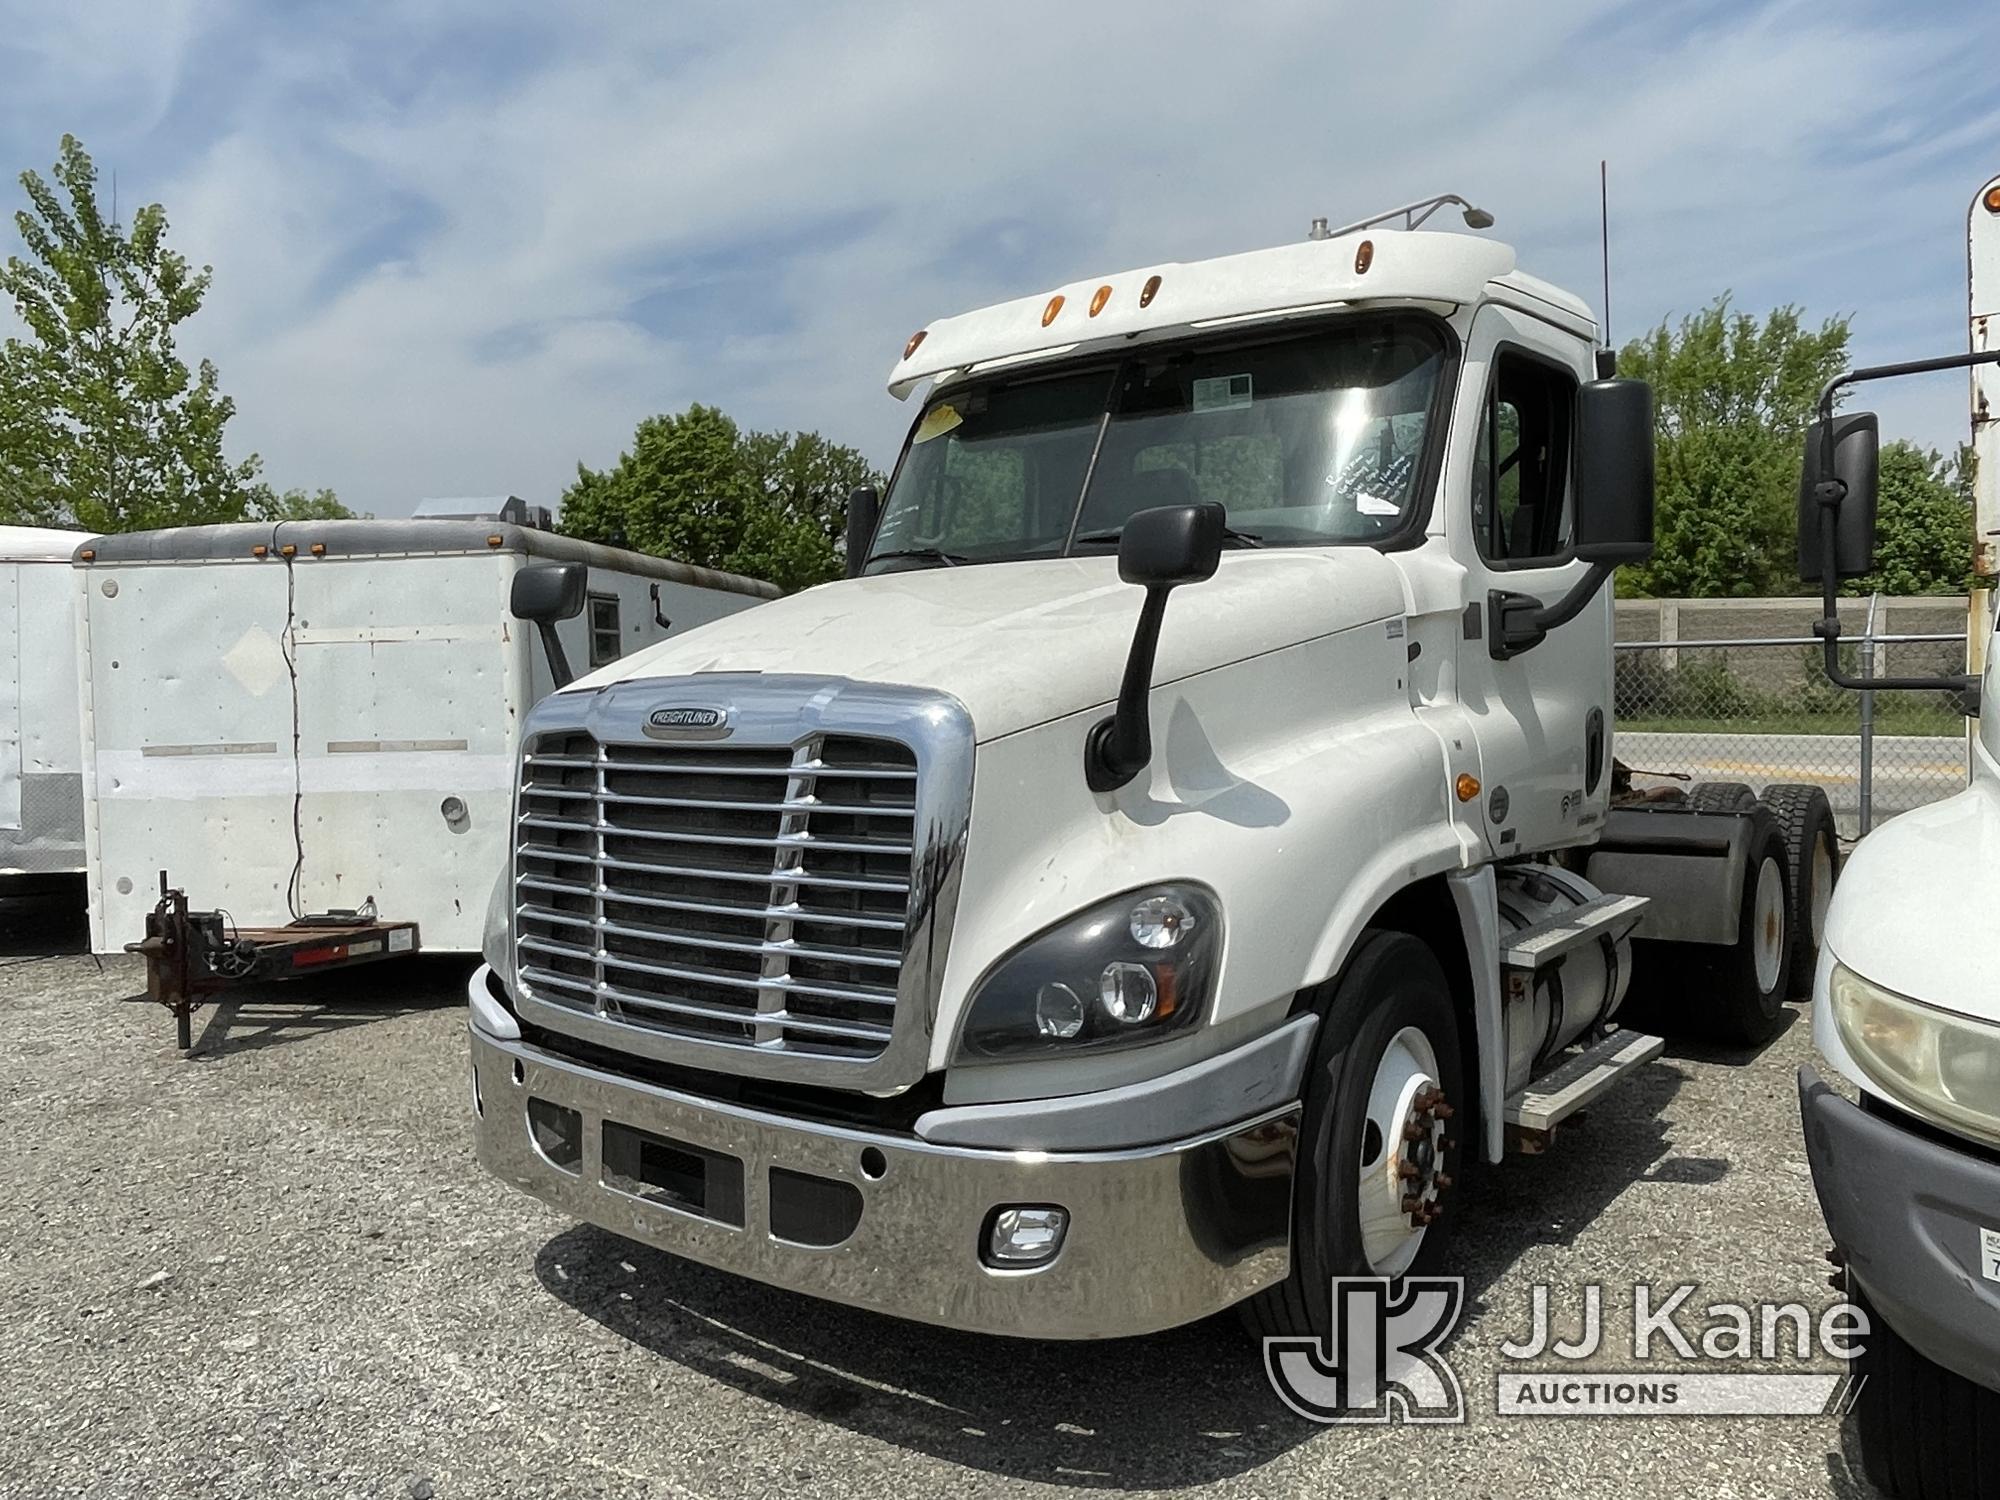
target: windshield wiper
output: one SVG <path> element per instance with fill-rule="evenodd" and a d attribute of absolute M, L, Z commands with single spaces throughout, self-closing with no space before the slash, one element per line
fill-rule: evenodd
<path fill-rule="evenodd" d="M 933 547 L 919 547 L 915 548 L 899 549 L 871 555 L 866 563 L 898 559 L 916 559 L 942 563 L 947 566 L 955 566 L 969 561 L 965 556 Z"/>
<path fill-rule="evenodd" d="M 1224 541 L 1242 547 L 1258 548 L 1265 545 L 1261 535 L 1225 526 L 1222 533 Z M 1117 543 L 1122 535 L 1122 528 L 1112 528 L 1080 534 L 1073 539 L 1078 543 Z"/>

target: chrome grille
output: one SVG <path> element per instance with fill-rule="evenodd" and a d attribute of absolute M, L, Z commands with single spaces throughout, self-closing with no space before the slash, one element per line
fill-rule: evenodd
<path fill-rule="evenodd" d="M 583 729 L 535 735 L 522 757 L 517 819 L 515 936 L 520 979 L 536 999 L 644 1031 L 713 1044 L 860 1061 L 879 1057 L 892 1039 L 906 936 L 916 837 L 917 761 L 907 745 L 884 738 L 822 733 L 791 747 L 605 743 Z"/>

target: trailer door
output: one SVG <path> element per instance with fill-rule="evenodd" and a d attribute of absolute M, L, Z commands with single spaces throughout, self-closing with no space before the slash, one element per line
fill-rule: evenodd
<path fill-rule="evenodd" d="M 519 557 L 497 552 L 370 557 L 311 556 L 294 558 L 293 647 L 298 668 L 298 751 L 302 788 L 300 820 L 304 852 L 296 898 L 305 912 L 358 908 L 371 897 L 383 918 L 418 921 L 425 949 L 478 951 L 488 897 L 505 862 L 516 717 L 509 678 L 526 664 L 521 626 L 505 612 L 508 587 Z"/>

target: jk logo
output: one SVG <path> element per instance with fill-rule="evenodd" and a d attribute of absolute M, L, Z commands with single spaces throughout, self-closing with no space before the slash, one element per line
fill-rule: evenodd
<path fill-rule="evenodd" d="M 1326 1344 L 1309 1337 L 1270 1337 L 1264 1341 L 1265 1368 L 1275 1391 L 1289 1408 L 1311 1421 L 1334 1424 L 1385 1423 L 1391 1422 L 1455 1424 L 1466 1421 L 1463 1391 L 1455 1374 L 1436 1349 L 1455 1326 L 1464 1306 L 1464 1279 L 1408 1277 L 1393 1292 L 1386 1278 L 1334 1278 L 1331 1283 L 1331 1330 Z"/>

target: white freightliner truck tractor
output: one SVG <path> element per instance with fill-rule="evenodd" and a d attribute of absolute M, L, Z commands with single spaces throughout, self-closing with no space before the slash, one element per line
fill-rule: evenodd
<path fill-rule="evenodd" d="M 1801 1106 L 1814 1182 L 1848 1291 L 1872 1315 L 1856 1409 L 1861 1455 L 1871 1480 L 1892 1495 L 1956 1499 L 2000 1495 L 1994 1434 L 2000 1434 L 2000 949 L 2000 674 L 1992 648 L 1992 601 L 1975 593 L 1969 615 L 1970 667 L 1984 645 L 1984 676 L 1905 685 L 1957 689 L 1983 709 L 1969 738 L 1969 786 L 1954 797 L 1897 817 L 1858 844 L 1826 919 L 1825 942 L 1813 984 L 1813 1039 L 1829 1070 L 1845 1082 L 1851 1102 L 1809 1067 L 1800 1072 Z M 1877 479 L 1873 417 L 1855 412 L 1824 423 L 1809 438 L 1802 504 L 1802 573 L 1822 579 L 1830 601 L 1833 579 L 1869 571 Z M 1861 375 L 1972 364 L 1976 447 L 1976 573 L 1990 576 L 2000 559 L 2000 284 L 2000 177 L 1983 187 L 1971 206 L 1971 354 Z M 1803 511 L 1823 509 L 1832 520 L 1823 526 Z"/>
<path fill-rule="evenodd" d="M 524 726 L 513 857 L 469 998 L 478 1156 L 489 1170 L 579 1218 L 694 1260 L 837 1301 L 964 1329 L 1063 1339 L 1146 1333 L 1243 1303 L 1254 1329 L 1324 1333 L 1330 1278 L 1436 1266 L 1464 1166 L 1546 1143 L 1560 1121 L 1662 1048 L 1616 1019 L 1635 980 L 1664 1020 L 1748 1041 L 1773 1031 L 1832 871 L 1809 847 L 1832 834 L 1809 788 L 1783 817 L 1738 790 L 1659 803 L 1630 795 L 1612 760 L 1612 567 L 1651 548 L 1652 411 L 1644 384 L 1598 377 L 1597 327 L 1583 302 L 1516 269 L 1512 250 L 1480 237 L 1365 227 L 1208 262 L 1154 265 L 935 322 L 910 339 L 889 380 L 898 397 L 929 387 L 885 494 L 857 493 L 849 517 L 849 576 L 639 652 L 546 698 Z M 524 573 L 523 617 L 564 607 Z"/>

